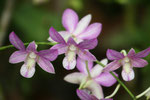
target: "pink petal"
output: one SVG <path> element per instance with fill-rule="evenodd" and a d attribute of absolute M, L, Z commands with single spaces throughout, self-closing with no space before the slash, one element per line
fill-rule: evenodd
<path fill-rule="evenodd" d="M 57 49 L 58 51 L 59 56 L 61 54 L 66 53 L 68 48 L 67 45 L 61 44 L 57 44 L 53 46 L 49 49 Z"/>
<path fill-rule="evenodd" d="M 25 47 L 23 43 L 19 38 L 14 32 L 11 32 L 9 36 L 9 40 L 13 46 L 14 45 L 17 49 L 24 50 L 25 50 Z"/>
<path fill-rule="evenodd" d="M 77 59 L 77 69 L 81 72 L 87 74 L 87 72 L 85 60 L 84 60 L 79 57 Z M 88 61 L 88 67 L 90 71 L 93 66 L 93 62 L 92 61 Z"/>
<path fill-rule="evenodd" d="M 126 73 L 123 69 L 121 75 L 122 73 L 122 76 L 123 80 L 128 81 L 130 81 L 134 79 L 135 75 L 133 69 L 130 69 L 132 70 L 128 73 Z"/>
<path fill-rule="evenodd" d="M 112 62 L 107 65 L 106 66 L 105 68 L 104 66 L 104 72 L 108 72 L 116 70 L 121 66 L 121 63 L 117 60 L 116 60 Z"/>
<path fill-rule="evenodd" d="M 23 51 L 16 51 L 10 56 L 9 61 L 11 63 L 18 63 L 24 61 L 25 61 L 25 60 L 27 56 L 27 52 Z"/>
<path fill-rule="evenodd" d="M 116 83 L 116 79 L 108 72 L 105 72 L 101 73 L 97 78 L 96 76 L 95 81 L 99 83 L 101 85 L 107 87 L 109 87 Z M 116 75 L 117 75 L 117 74 L 116 73 Z"/>
<path fill-rule="evenodd" d="M 131 48 L 127 56 L 130 57 L 136 56 L 135 55 L 135 50 L 132 48 Z"/>
<path fill-rule="evenodd" d="M 92 82 L 87 88 L 92 92 L 92 93 L 95 97 L 99 99 L 103 99 L 104 97 L 103 90 L 102 92 L 102 87 L 97 83 L 93 81 Z"/>
<path fill-rule="evenodd" d="M 38 53 L 38 55 L 47 59 L 50 61 L 54 61 L 57 57 L 58 55 L 58 51 L 55 49 L 49 49 L 47 50 L 43 50 Z"/>
<path fill-rule="evenodd" d="M 136 54 L 135 57 L 142 58 L 143 57 L 147 57 L 145 56 L 149 55 L 150 51 L 150 47 Z"/>
<path fill-rule="evenodd" d="M 65 41 L 69 41 L 68 40 L 71 36 L 71 34 L 67 31 L 59 31 L 59 34 L 62 36 Z"/>
<path fill-rule="evenodd" d="M 77 36 L 78 38 L 85 39 L 93 39 L 98 37 L 102 29 L 102 24 L 100 23 L 94 23 L 89 26 L 88 27 L 85 31 Z"/>
<path fill-rule="evenodd" d="M 23 64 L 20 70 L 21 75 L 27 78 L 30 78 L 34 75 L 35 71 L 35 65 L 34 65 L 30 68 L 28 68 L 26 64 Z"/>
<path fill-rule="evenodd" d="M 54 74 L 55 72 L 53 65 L 47 60 L 41 57 L 40 56 L 37 62 L 42 69 L 47 72 L 50 73 Z"/>
<path fill-rule="evenodd" d="M 91 20 L 91 15 L 89 15 L 91 14 L 87 15 L 81 19 L 77 25 L 76 29 L 74 30 L 73 34 L 76 36 L 80 34 L 84 31 L 85 31 L 85 30 L 88 26 Z"/>
<path fill-rule="evenodd" d="M 88 61 L 96 61 L 96 60 L 95 56 L 88 51 L 86 50 L 79 50 L 78 55 L 80 58 Z"/>
<path fill-rule="evenodd" d="M 68 61 L 67 55 L 63 60 L 63 67 L 68 70 L 71 70 L 75 68 L 76 64 L 76 59 L 75 57 L 72 61 Z"/>
<path fill-rule="evenodd" d="M 93 39 L 89 40 L 86 40 L 80 43 L 79 43 L 78 47 L 84 49 L 93 49 L 97 46 L 98 42 L 97 39 Z"/>
<path fill-rule="evenodd" d="M 29 51 L 38 52 L 36 51 L 37 47 L 36 43 L 34 41 L 32 42 L 28 45 L 27 50 L 27 51 L 31 52 Z"/>
<path fill-rule="evenodd" d="M 143 67 L 149 64 L 148 63 L 146 60 L 138 58 L 132 58 L 131 60 L 132 66 L 137 67 Z"/>
<path fill-rule="evenodd" d="M 117 51 L 110 49 L 107 50 L 107 54 L 106 54 L 108 59 L 111 60 L 119 60 L 125 57 L 124 56 L 122 53 L 121 53 Z"/>
<path fill-rule="evenodd" d="M 64 80 L 70 83 L 76 84 L 80 84 L 82 80 L 86 77 L 84 74 L 78 72 L 74 72 L 74 73 L 69 74 L 66 76 L 65 76 Z"/>
<path fill-rule="evenodd" d="M 65 44 L 66 43 L 62 36 L 52 27 L 51 27 L 49 31 L 49 34 L 52 39 L 53 40 L 59 43 L 61 43 Z"/>
<path fill-rule="evenodd" d="M 76 89 L 78 90 L 76 92 L 78 96 L 81 100 L 100 100 L 98 99 L 93 95 L 89 94 L 88 91 Z"/>
<path fill-rule="evenodd" d="M 77 44 L 74 40 L 74 39 L 70 37 L 68 40 L 67 44 L 70 45 L 75 45 L 76 47 Z"/>
<path fill-rule="evenodd" d="M 71 9 L 66 9 L 63 14 L 62 19 L 62 23 L 65 29 L 71 33 L 73 32 L 78 22 L 78 16 L 75 11 L 74 11 Z"/>

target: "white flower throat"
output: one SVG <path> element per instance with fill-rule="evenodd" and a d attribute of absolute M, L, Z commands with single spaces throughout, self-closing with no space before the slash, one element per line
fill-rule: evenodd
<path fill-rule="evenodd" d="M 29 53 L 26 59 L 26 64 L 28 69 L 32 68 L 32 66 L 34 66 L 36 62 L 37 55 L 33 52 L 32 52 L 30 53 Z"/>
<path fill-rule="evenodd" d="M 68 58 L 67 58 L 69 62 L 73 61 L 76 56 L 76 52 L 77 48 L 73 45 L 71 45 L 68 47 L 68 51 L 67 54 Z"/>
<path fill-rule="evenodd" d="M 123 50 L 120 52 L 124 54 L 123 55 L 126 57 L 124 58 L 123 58 L 122 62 L 123 68 L 126 73 L 130 73 L 131 71 L 131 65 L 130 60 L 127 56 L 127 54 L 125 50 Z"/>

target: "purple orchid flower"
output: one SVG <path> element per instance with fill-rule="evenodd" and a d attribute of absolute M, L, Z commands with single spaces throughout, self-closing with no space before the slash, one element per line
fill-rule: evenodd
<path fill-rule="evenodd" d="M 79 21 L 78 20 L 78 16 L 75 11 L 74 11 L 71 9 L 66 9 L 63 14 L 62 19 L 62 23 L 64 27 L 67 30 L 65 31 L 61 31 L 59 32 L 60 34 L 64 39 L 64 40 L 69 41 L 67 40 L 71 37 L 78 43 L 79 43 L 86 39 L 87 40 L 88 38 L 88 40 L 97 38 L 100 33 L 102 29 L 102 24 L 100 23 L 94 23 L 90 25 L 89 24 L 91 20 L 91 15 L 89 14 L 84 17 Z M 51 36 L 48 40 L 52 42 L 54 42 L 51 38 Z"/>
<path fill-rule="evenodd" d="M 76 92 L 78 96 L 81 100 L 114 100 L 112 99 L 99 99 L 94 96 L 95 95 L 90 94 L 90 91 L 86 90 L 81 90 L 77 89 Z"/>
<path fill-rule="evenodd" d="M 145 60 L 140 58 L 146 57 L 150 52 L 150 47 L 136 54 L 134 49 L 132 48 L 127 55 L 125 51 L 121 53 L 114 50 L 108 49 L 107 52 L 107 58 L 110 60 L 114 60 L 114 61 L 110 63 L 106 66 L 104 70 L 108 72 L 109 71 L 113 71 L 117 69 L 122 66 L 123 66 L 122 75 L 122 76 L 125 81 L 129 81 L 133 80 L 135 76 L 134 74 L 133 67 L 135 67 L 140 68 L 145 66 L 149 63 Z"/>
<path fill-rule="evenodd" d="M 97 44 L 97 39 L 85 40 L 82 42 L 81 42 L 78 44 L 70 37 L 68 41 L 66 42 L 60 34 L 52 27 L 51 26 L 49 33 L 51 38 L 58 43 L 60 44 L 57 44 L 50 49 L 57 49 L 59 54 L 61 54 L 65 53 L 65 58 L 63 60 L 63 67 L 68 70 L 74 69 L 76 65 L 76 54 L 81 58 L 89 61 L 93 61 L 96 60 L 95 56 L 91 54 L 88 50 L 91 49 L 95 48 Z"/>
<path fill-rule="evenodd" d="M 58 51 L 53 49 L 54 50 L 43 50 L 39 52 L 38 53 L 36 49 L 37 47 L 37 46 L 34 41 L 30 43 L 26 49 L 25 48 L 24 44 L 23 43 L 14 32 L 11 32 L 9 36 L 9 39 L 12 45 L 14 45 L 18 50 L 19 48 L 19 51 L 15 51 L 10 57 L 9 62 L 14 64 L 15 63 L 23 62 L 24 60 L 24 64 L 22 66 L 20 71 L 21 75 L 27 78 L 31 78 L 34 75 L 35 71 L 35 67 L 36 61 L 40 67 L 45 71 L 51 73 L 53 73 L 54 75 L 55 71 L 54 68 L 50 61 L 52 61 L 56 59 L 58 55 Z"/>
<path fill-rule="evenodd" d="M 88 67 L 90 74 L 90 76 L 88 72 L 88 71 L 86 67 L 87 67 L 85 63 L 85 60 L 82 60 L 82 59 L 78 57 L 77 61 L 78 63 L 77 62 L 77 67 L 80 72 L 76 72 L 69 74 L 66 76 L 65 76 L 64 80 L 70 83 L 76 84 L 80 84 L 79 90 L 80 89 L 87 89 L 92 92 L 90 93 L 95 96 L 95 97 L 99 99 L 103 99 L 104 97 L 101 85 L 104 86 L 108 87 L 113 85 L 116 81 L 116 79 L 108 72 L 103 72 L 103 67 L 98 64 L 97 65 L 93 67 L 93 62 L 88 61 Z M 108 61 L 109 60 L 105 59 L 100 62 L 104 64 L 105 65 L 106 65 Z"/>

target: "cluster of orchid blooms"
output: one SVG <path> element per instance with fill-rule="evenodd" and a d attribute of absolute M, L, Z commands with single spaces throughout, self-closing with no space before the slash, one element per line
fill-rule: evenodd
<path fill-rule="evenodd" d="M 24 44 L 13 31 L 10 33 L 9 38 L 11 44 L 19 50 L 14 52 L 10 57 L 9 62 L 15 64 L 13 63 L 25 62 L 22 66 L 20 71 L 21 75 L 27 78 L 31 78 L 34 75 L 36 62 L 37 62 L 40 67 L 45 71 L 49 73 L 55 74 L 55 70 L 51 62 L 55 60 L 58 55 L 65 54 L 65 56 L 62 63 L 63 67 L 67 70 L 71 70 L 76 67 L 80 72 L 75 72 L 65 76 L 64 80 L 70 83 L 79 84 L 79 88 L 76 90 L 78 97 L 82 100 L 112 100 L 111 97 L 104 97 L 102 86 L 109 87 L 113 85 L 117 82 L 116 77 L 120 77 L 117 73 L 113 72 L 122 66 L 122 77 L 124 81 L 129 81 L 133 80 L 135 76 L 134 74 L 133 67 L 141 68 L 145 66 L 149 63 L 142 58 L 147 56 L 150 52 L 150 47 L 136 54 L 134 49 L 131 49 L 127 54 L 125 50 L 123 50 L 120 52 L 110 49 L 108 49 L 106 54 L 108 59 L 106 59 L 104 59 L 99 62 L 96 58 L 93 54 L 88 51 L 94 49 L 98 43 L 97 38 L 101 31 L 102 27 L 102 23 L 94 23 L 89 25 L 91 18 L 90 14 L 83 17 L 79 22 L 78 16 L 74 10 L 70 9 L 66 9 L 63 14 L 62 19 L 62 24 L 66 30 L 57 32 L 53 27 L 50 28 L 49 33 L 50 37 L 47 39 L 51 42 L 56 44 L 49 49 L 45 50 L 37 51 L 37 45 L 34 41 L 29 44 L 27 48 L 25 48 Z M 94 67 L 93 62 L 98 62 Z M 108 60 L 112 60 L 112 62 L 108 63 Z M 150 92 L 146 92 L 149 97 L 148 93 Z"/>

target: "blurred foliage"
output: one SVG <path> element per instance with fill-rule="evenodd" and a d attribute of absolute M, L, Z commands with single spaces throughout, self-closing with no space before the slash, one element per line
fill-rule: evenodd
<path fill-rule="evenodd" d="M 25 3 L 24 5 L 24 3 L 19 6 L 19 9 L 16 9 L 14 13 L 13 20 L 15 24 L 19 29 L 24 30 L 23 32 L 24 34 L 23 38 L 26 40 L 31 41 L 33 40 L 38 41 L 46 41 L 49 35 L 49 30 L 48 30 L 51 26 L 55 26 L 56 29 L 60 29 L 62 27 L 61 24 L 61 19 L 60 15 L 59 15 L 54 12 L 50 11 L 51 12 L 45 11 L 44 11 L 41 9 L 40 9 L 29 3 Z"/>

